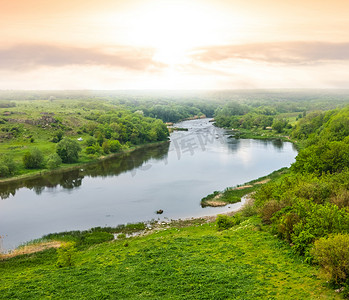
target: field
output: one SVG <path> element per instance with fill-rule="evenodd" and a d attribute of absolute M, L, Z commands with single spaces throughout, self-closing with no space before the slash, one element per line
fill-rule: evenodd
<path fill-rule="evenodd" d="M 204 220 L 192 220 L 188 226 L 180 222 L 171 226 L 163 225 L 161 229 L 145 236 L 126 238 L 122 235 L 120 239 L 87 247 L 77 247 L 74 253 L 72 266 L 60 268 L 56 266 L 57 258 L 57 249 L 52 249 L 39 253 L 20 256 L 0 261 L 0 299 L 182 299 L 339 299 L 339 295 L 329 288 L 324 281 L 318 278 L 318 271 L 315 267 L 305 264 L 293 255 L 289 246 L 264 230 L 258 218 L 253 217 L 230 229 L 218 232 L 215 223 L 208 223 Z"/>

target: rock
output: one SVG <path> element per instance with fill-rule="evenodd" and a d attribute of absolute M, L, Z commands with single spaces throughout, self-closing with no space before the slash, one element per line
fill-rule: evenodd
<path fill-rule="evenodd" d="M 164 210 L 160 209 L 155 212 L 158 214 L 162 214 L 164 212 L 162 211 Z"/>

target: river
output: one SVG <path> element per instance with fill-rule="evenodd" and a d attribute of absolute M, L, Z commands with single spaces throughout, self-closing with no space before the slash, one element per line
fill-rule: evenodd
<path fill-rule="evenodd" d="M 76 170 L 8 184 L 0 187 L 0 246 L 3 251 L 12 249 L 23 243 L 49 233 L 76 230 L 83 230 L 99 226 L 112 226 L 143 221 L 181 219 L 217 214 L 236 209 L 240 204 L 229 205 L 215 208 L 211 207 L 201 208 L 200 199 L 214 191 L 241 184 L 268 174 L 282 167 L 287 167 L 293 162 L 297 152 L 292 143 L 287 142 L 246 139 L 235 139 L 230 131 L 214 127 L 207 119 L 186 121 L 175 125 L 189 130 L 187 131 L 176 131 L 171 134 L 170 143 L 142 148 L 96 164 L 92 164 Z M 158 209 L 164 210 L 162 215 L 155 214 Z"/>

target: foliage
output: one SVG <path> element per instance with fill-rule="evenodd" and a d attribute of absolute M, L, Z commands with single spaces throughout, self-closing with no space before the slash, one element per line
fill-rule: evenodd
<path fill-rule="evenodd" d="M 217 230 L 224 230 L 228 229 L 234 225 L 232 221 L 228 216 L 224 215 L 218 215 L 216 219 Z"/>
<path fill-rule="evenodd" d="M 58 167 L 62 164 L 62 160 L 58 154 L 56 153 L 54 153 L 50 155 L 49 156 L 47 159 L 46 165 L 48 169 L 54 169 Z"/>
<path fill-rule="evenodd" d="M 34 148 L 30 151 L 26 152 L 23 158 L 23 163 L 26 169 L 38 169 L 43 167 L 44 163 L 44 156 L 42 152 L 38 148 Z"/>
<path fill-rule="evenodd" d="M 320 264 L 323 269 L 326 276 L 331 280 L 337 283 L 343 283 L 348 279 L 349 275 L 349 234 L 338 234 L 331 235 L 327 238 L 321 238 L 315 242 L 314 247 L 312 253 L 316 261 Z"/>
<path fill-rule="evenodd" d="M 57 144 L 56 151 L 64 163 L 72 163 L 78 161 L 79 155 L 80 150 L 81 152 L 81 147 L 77 141 L 65 137 Z"/>
<path fill-rule="evenodd" d="M 241 214 L 238 213 L 230 217 L 226 215 L 218 215 L 216 219 L 216 222 L 217 230 L 222 231 L 220 230 L 225 230 L 230 228 L 241 223 L 242 219 L 242 218 Z"/>
<path fill-rule="evenodd" d="M 57 249 L 57 259 L 56 266 L 60 268 L 65 267 L 69 267 L 74 265 L 74 259 L 76 255 L 76 249 L 74 243 L 66 243 L 62 245 Z"/>
<path fill-rule="evenodd" d="M 55 267 L 57 256 L 55 250 L 48 250 L 43 252 L 0 261 L 0 299 L 29 299 L 33 298 L 72 299 L 99 299 L 115 297 L 122 299 L 264 299 L 272 298 L 287 299 L 310 299 L 316 297 L 327 299 L 340 299 L 339 295 L 327 288 L 325 282 L 309 275 L 317 272 L 313 266 L 306 265 L 292 256 L 290 249 L 268 232 L 255 230 L 260 221 L 252 219 L 243 222 L 232 230 L 218 231 L 213 223 L 195 223 L 188 227 L 179 226 L 171 227 L 139 237 L 116 240 L 111 243 L 103 243 L 76 251 L 73 259 L 74 267 L 64 268 Z"/>
<path fill-rule="evenodd" d="M 86 154 L 93 155 L 93 154 L 97 154 L 101 152 L 101 148 L 97 142 L 96 144 L 95 144 L 91 146 L 86 147 L 85 150 Z"/>
<path fill-rule="evenodd" d="M 104 141 L 102 145 L 102 149 L 105 154 L 107 154 L 111 152 L 110 150 L 111 150 L 110 146 L 110 142 L 108 141 Z"/>
<path fill-rule="evenodd" d="M 272 127 L 277 133 L 279 133 L 283 132 L 284 128 L 286 128 L 288 124 L 288 121 L 282 118 L 275 118 L 273 122 Z"/>
<path fill-rule="evenodd" d="M 301 150 L 297 156 L 297 161 L 291 166 L 295 172 L 306 173 L 314 173 L 320 175 L 323 173 L 330 172 L 330 173 L 341 172 L 345 168 L 349 166 L 349 138 L 345 138 L 344 141 L 339 141 L 325 142 L 318 144 L 312 145 L 306 148 Z"/>
<path fill-rule="evenodd" d="M 55 143 L 56 143 L 60 142 L 63 138 L 64 132 L 61 130 L 59 130 L 55 132 L 53 137 L 51 141 Z"/>
<path fill-rule="evenodd" d="M 303 256 L 309 262 L 313 260 L 311 249 L 318 239 L 322 239 L 334 234 L 349 233 L 349 144 L 349 131 L 346 125 L 349 119 L 349 108 L 322 113 L 315 112 L 299 120 L 291 135 L 306 139 L 303 148 L 296 157 L 296 162 L 292 165 L 290 173 L 260 188 L 255 194 L 255 202 L 264 223 L 271 224 L 271 229 L 283 239 L 292 244 L 295 252 Z"/>
<path fill-rule="evenodd" d="M 98 244 L 104 242 L 113 240 L 114 238 L 113 234 L 112 234 L 108 232 L 104 232 L 94 231 L 95 232 L 88 233 L 84 235 L 82 240 L 81 243 L 85 245 L 89 245 Z"/>
<path fill-rule="evenodd" d="M 121 145 L 119 141 L 117 140 L 113 140 L 109 142 L 109 144 L 110 152 L 115 153 L 120 151 L 122 146 Z"/>
<path fill-rule="evenodd" d="M 6 177 L 10 176 L 15 175 L 18 169 L 18 167 L 12 156 L 2 156 L 0 160 L 0 177 Z"/>
<path fill-rule="evenodd" d="M 89 147 L 94 146 L 97 142 L 97 141 L 94 137 L 90 136 L 86 139 L 85 143 L 87 147 Z"/>

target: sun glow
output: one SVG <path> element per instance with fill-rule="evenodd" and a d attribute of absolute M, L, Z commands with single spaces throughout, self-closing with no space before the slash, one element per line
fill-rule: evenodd
<path fill-rule="evenodd" d="M 227 33 L 231 39 L 238 40 L 241 28 L 244 24 L 245 20 L 241 17 L 233 16 L 225 11 L 203 1 L 184 1 L 180 0 L 174 1 L 155 1 L 148 1 L 144 4 L 139 4 L 131 7 L 126 11 L 119 15 L 111 15 L 102 17 L 109 25 L 109 29 L 106 33 L 111 40 L 116 30 L 118 39 L 123 38 L 127 44 L 139 46 L 146 46 L 155 49 L 154 59 L 171 67 L 175 65 L 188 63 L 187 53 L 193 48 L 213 43 L 217 44 L 226 42 Z M 233 24 L 234 31 L 228 31 L 223 29 L 227 27 L 227 20 Z"/>

